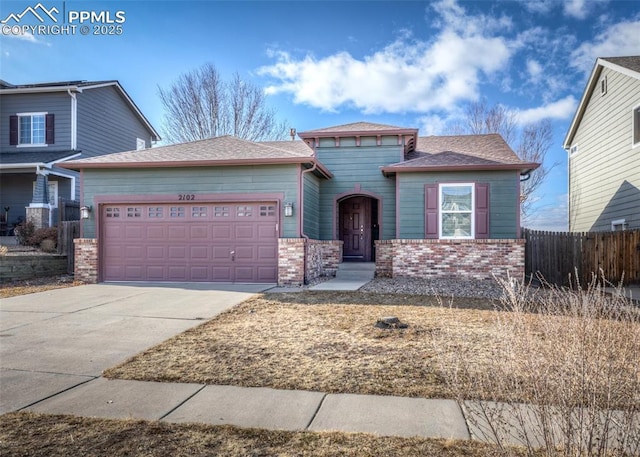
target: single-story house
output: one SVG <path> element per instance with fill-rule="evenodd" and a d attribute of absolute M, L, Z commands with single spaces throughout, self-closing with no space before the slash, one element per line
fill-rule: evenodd
<path fill-rule="evenodd" d="M 360 122 L 298 133 L 300 140 L 252 142 L 228 136 L 66 162 L 61 166 L 81 171 L 81 203 L 91 210 L 82 221 L 82 238 L 76 240 L 76 275 L 83 281 L 155 281 L 260 282 L 297 285 L 335 272 L 341 262 L 375 262 L 378 276 L 448 277 L 490 278 L 494 275 L 522 277 L 524 272 L 524 240 L 520 239 L 520 181 L 540 164 L 521 161 L 499 134 L 418 137 L 418 129 Z"/>

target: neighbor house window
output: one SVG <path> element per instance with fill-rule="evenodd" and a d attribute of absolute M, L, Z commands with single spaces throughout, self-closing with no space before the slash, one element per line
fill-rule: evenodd
<path fill-rule="evenodd" d="M 474 237 L 474 216 L 473 212 L 474 204 L 474 184 L 440 184 L 439 190 L 440 212 L 440 218 L 439 222 L 441 238 L 465 238 L 470 239 Z"/>
<path fill-rule="evenodd" d="M 633 146 L 637 146 L 640 145 L 640 105 L 633 108 Z"/>
<path fill-rule="evenodd" d="M 611 230 L 614 231 L 623 231 L 625 230 L 627 226 L 626 221 L 625 219 L 620 219 L 616 220 L 611 221 Z"/>
<path fill-rule="evenodd" d="M 23 115 L 19 117 L 19 144 L 41 145 L 45 144 L 45 114 Z"/>
<path fill-rule="evenodd" d="M 10 116 L 10 126 L 9 131 L 10 135 L 10 145 L 23 146 L 43 146 L 54 143 L 54 115 L 47 113 L 20 113 Z"/>
<path fill-rule="evenodd" d="M 146 143 L 144 139 L 138 138 L 136 140 L 136 150 L 144 150 L 146 147 Z"/>

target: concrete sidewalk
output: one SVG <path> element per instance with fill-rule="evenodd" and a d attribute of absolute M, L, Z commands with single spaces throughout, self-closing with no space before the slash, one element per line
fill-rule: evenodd
<path fill-rule="evenodd" d="M 375 263 L 371 262 L 361 263 L 363 262 L 344 262 L 339 264 L 335 278 L 326 281 L 309 288 L 309 290 L 322 291 L 355 291 L 373 279 L 375 275 Z"/>
<path fill-rule="evenodd" d="M 273 430 L 366 432 L 384 436 L 414 436 L 453 439 L 469 439 L 470 435 L 461 409 L 455 401 L 431 399 L 349 394 L 328 394 L 317 392 L 211 385 L 150 382 L 105 379 L 99 377 L 23 409 L 32 412 L 108 418 L 157 420 L 179 423 L 195 422 L 219 425 L 224 424 Z"/>

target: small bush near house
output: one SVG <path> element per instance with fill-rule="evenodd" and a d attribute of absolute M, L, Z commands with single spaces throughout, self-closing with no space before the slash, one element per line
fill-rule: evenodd
<path fill-rule="evenodd" d="M 30 221 L 24 221 L 14 228 L 14 232 L 17 238 L 18 244 L 25 246 L 29 246 L 28 241 L 30 237 L 34 235 L 35 229 L 34 224 Z"/>
<path fill-rule="evenodd" d="M 56 249 L 58 235 L 56 227 L 42 228 L 36 230 L 33 223 L 30 221 L 26 221 L 17 226 L 15 230 L 19 245 L 39 247 L 46 252 L 52 252 Z"/>
<path fill-rule="evenodd" d="M 512 455 L 507 445 L 523 445 L 531 455 L 535 449 L 542 448 L 546 456 L 613 456 L 640 455 L 640 308 L 624 295 L 620 287 L 616 288 L 594 275 L 586 290 L 577 283 L 573 289 L 552 288 L 537 296 L 528 285 L 516 282 L 501 281 L 505 293 L 501 305 L 494 315 L 495 334 L 506 344 L 492 345 L 494 353 L 489 368 L 479 369 L 478 361 L 460 352 L 448 352 L 439 346 L 451 340 L 443 336 L 434 344 L 441 359 L 453 353 L 456 360 L 442 360 L 442 364 L 455 369 L 443 370 L 454 395 L 465 408 L 467 419 L 475 432 L 501 447 L 506 455 Z"/>

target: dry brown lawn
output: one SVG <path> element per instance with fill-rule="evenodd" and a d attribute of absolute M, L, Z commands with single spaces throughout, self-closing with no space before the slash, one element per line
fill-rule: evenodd
<path fill-rule="evenodd" d="M 441 374 L 433 344 L 445 329 L 452 329 L 455 342 L 449 350 L 481 359 L 490 358 L 496 331 L 490 311 L 468 307 L 492 308 L 492 304 L 486 300 L 468 299 L 452 302 L 456 306 L 466 306 L 467 309 L 442 306 L 431 296 L 394 296 L 362 293 L 350 294 L 304 292 L 293 294 L 268 294 L 251 299 L 210 321 L 152 348 L 105 372 L 106 377 L 142 380 L 270 387 L 280 389 L 295 389 L 336 393 L 374 394 L 432 398 L 450 397 Z M 384 330 L 375 327 L 376 320 L 386 316 L 395 316 L 408 325 L 407 329 Z"/>
<path fill-rule="evenodd" d="M 46 291 L 56 289 L 77 286 L 82 283 L 74 281 L 73 277 L 65 275 L 63 276 L 45 277 L 26 280 L 16 281 L 0 284 L 0 299 Z"/>
<path fill-rule="evenodd" d="M 231 426 L 216 426 L 197 424 L 179 424 L 126 420 L 115 420 L 21 413 L 11 413 L 0 417 L 0 455 L 7 457 L 29 456 L 34 457 L 69 457 L 88 456 L 97 457 L 146 456 L 197 457 L 212 456 L 274 456 L 287 457 L 300 456 L 335 457 L 342 456 L 473 457 L 496 456 L 500 455 L 496 448 L 474 441 L 450 441 L 438 439 L 383 437 L 365 434 L 297 432 L 244 429 Z"/>

